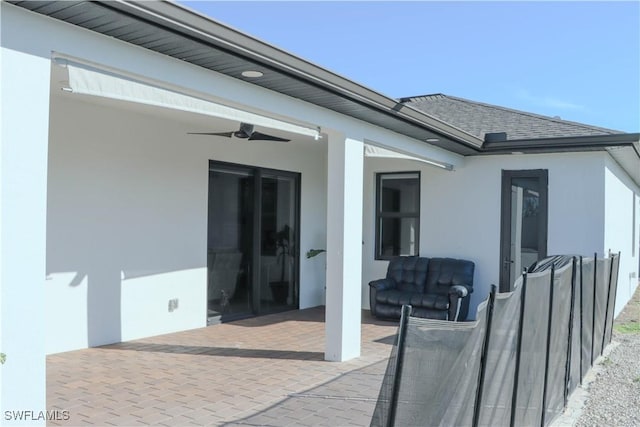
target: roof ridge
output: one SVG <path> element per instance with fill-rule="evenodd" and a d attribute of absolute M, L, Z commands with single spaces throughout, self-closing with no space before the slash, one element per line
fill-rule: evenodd
<path fill-rule="evenodd" d="M 434 93 L 432 94 L 428 94 L 415 96 L 403 97 L 399 98 L 398 101 L 402 103 L 409 102 L 412 100 L 416 100 L 419 98 L 445 98 L 449 97 L 448 95 L 441 93 Z"/>

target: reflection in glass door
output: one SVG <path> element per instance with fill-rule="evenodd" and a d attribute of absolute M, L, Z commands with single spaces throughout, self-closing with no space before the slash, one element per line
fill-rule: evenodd
<path fill-rule="evenodd" d="M 212 321 L 226 321 L 248 316 L 298 308 L 299 228 L 299 174 L 214 162 L 210 162 L 209 181 L 208 258 L 208 318 Z"/>
<path fill-rule="evenodd" d="M 260 261 L 262 270 L 260 290 L 260 303 L 263 311 L 274 311 L 295 308 L 297 299 L 297 289 L 295 285 L 297 281 L 296 270 L 298 249 L 297 236 L 296 181 L 294 177 L 280 176 L 264 173 L 261 178 L 261 190 L 262 194 L 261 207 L 261 224 Z"/>
<path fill-rule="evenodd" d="M 521 171 L 503 171 L 502 184 L 502 212 L 500 292 L 507 292 L 511 290 L 515 281 L 525 269 L 547 256 L 547 185 L 548 177 L 546 170 L 523 170 Z"/>
<path fill-rule="evenodd" d="M 252 251 L 252 240 L 254 184 L 254 177 L 250 170 L 243 171 L 226 168 L 216 168 L 209 171 L 208 260 L 208 317 L 240 317 L 252 314 L 251 297 L 250 274 Z"/>

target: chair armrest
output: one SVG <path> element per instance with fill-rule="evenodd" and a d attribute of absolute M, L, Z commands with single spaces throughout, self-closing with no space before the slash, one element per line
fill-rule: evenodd
<path fill-rule="evenodd" d="M 369 286 L 377 291 L 381 291 L 389 289 L 393 289 L 397 287 L 397 286 L 394 280 L 387 278 L 382 278 L 384 279 L 380 279 L 369 282 Z"/>
<path fill-rule="evenodd" d="M 453 295 L 458 297 L 459 298 L 463 298 L 467 296 L 468 294 L 472 292 L 472 288 L 470 292 L 468 287 L 461 285 L 454 285 L 449 288 L 448 294 L 451 296 Z"/>

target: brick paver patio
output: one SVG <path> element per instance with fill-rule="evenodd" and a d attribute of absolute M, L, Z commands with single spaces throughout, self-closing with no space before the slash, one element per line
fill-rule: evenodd
<path fill-rule="evenodd" d="M 47 401 L 49 410 L 68 411 L 69 420 L 50 422 L 50 425 L 87 425 L 236 426 L 249 425 L 272 426 L 362 426 L 369 425 L 396 330 L 396 323 L 374 320 L 367 311 L 363 311 L 362 342 L 362 357 L 342 363 L 324 361 L 324 307 L 320 307 L 248 319 L 199 329 L 95 348 L 47 356 Z"/>

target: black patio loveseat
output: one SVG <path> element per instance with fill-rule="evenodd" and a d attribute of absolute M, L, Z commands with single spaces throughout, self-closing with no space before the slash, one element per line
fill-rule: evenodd
<path fill-rule="evenodd" d="M 413 256 L 415 257 L 398 257 L 391 260 L 385 278 L 370 282 L 370 300 L 371 312 L 375 317 L 390 319 L 399 319 L 403 305 L 411 305 L 413 309 L 412 315 L 418 317 L 457 321 L 466 320 L 468 313 L 470 295 L 473 291 L 473 278 L 475 265 L 472 261 L 448 258 L 429 258 Z"/>

